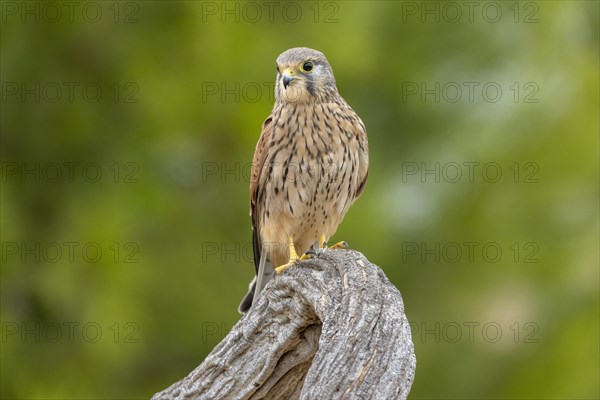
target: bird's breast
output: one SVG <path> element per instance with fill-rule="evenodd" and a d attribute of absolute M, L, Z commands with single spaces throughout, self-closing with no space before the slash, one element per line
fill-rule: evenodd
<path fill-rule="evenodd" d="M 273 126 L 273 134 L 262 176 L 264 195 L 264 210 L 262 214 L 263 242 L 280 242 L 285 243 L 288 237 L 298 238 L 299 244 L 314 243 L 322 233 L 328 237 L 334 233 L 354 199 L 358 184 L 359 144 L 353 132 L 353 127 L 337 104 L 322 104 L 306 105 L 294 104 L 282 108 L 274 113 Z"/>

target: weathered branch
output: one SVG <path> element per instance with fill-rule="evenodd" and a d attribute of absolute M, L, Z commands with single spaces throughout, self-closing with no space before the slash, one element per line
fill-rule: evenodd
<path fill-rule="evenodd" d="M 153 399 L 385 399 L 406 398 L 412 385 L 416 364 L 411 334 L 400 293 L 389 281 L 382 270 L 356 251 L 326 250 L 318 252 L 315 258 L 302 262 L 301 266 L 290 268 L 269 282 L 258 302 L 232 329 L 199 366 L 186 377 L 163 391 L 154 395 Z"/>

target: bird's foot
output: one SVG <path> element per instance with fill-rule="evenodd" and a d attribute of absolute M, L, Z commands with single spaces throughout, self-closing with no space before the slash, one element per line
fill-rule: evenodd
<path fill-rule="evenodd" d="M 322 247 L 320 248 L 311 248 L 304 253 L 301 257 L 300 260 L 302 261 L 310 259 L 317 258 L 318 254 L 323 252 L 324 248 L 326 248 L 327 247 Z"/>
<path fill-rule="evenodd" d="M 324 234 L 322 234 L 320 235 L 319 244 L 319 248 L 323 249 L 327 248 L 327 240 Z"/>
<path fill-rule="evenodd" d="M 288 243 L 290 256 L 289 261 L 285 264 L 278 267 L 274 269 L 275 275 L 279 274 L 287 269 L 292 266 L 299 263 L 302 260 L 298 256 L 295 250 L 294 244 L 292 238 L 288 238 Z"/>
<path fill-rule="evenodd" d="M 274 269 L 275 274 L 277 275 L 281 273 L 290 267 L 294 265 L 300 264 L 299 263 L 301 259 L 300 258 L 296 258 L 292 260 L 291 258 L 288 262 L 288 263 L 282 265 Z"/>
<path fill-rule="evenodd" d="M 327 247 L 327 240 L 325 235 L 321 233 L 319 240 L 319 245 L 320 249 L 328 249 L 326 248 L 333 249 L 348 249 L 349 247 L 348 243 L 345 241 L 341 241 L 329 247 Z"/>
<path fill-rule="evenodd" d="M 293 260 L 291 259 L 285 264 L 279 267 L 275 268 L 275 274 L 278 274 L 284 271 L 291 266 L 300 264 L 301 261 L 305 261 L 306 260 L 311 259 L 316 255 L 316 251 L 312 249 L 306 251 L 302 256 Z"/>
<path fill-rule="evenodd" d="M 348 249 L 349 247 L 348 243 L 345 241 L 341 241 L 329 247 L 331 249 Z"/>

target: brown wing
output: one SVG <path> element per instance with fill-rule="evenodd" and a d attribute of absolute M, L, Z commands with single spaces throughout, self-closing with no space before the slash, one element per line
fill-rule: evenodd
<path fill-rule="evenodd" d="M 268 151 L 272 130 L 272 116 L 270 116 L 264 121 L 261 134 L 256 147 L 253 159 L 251 171 L 250 189 L 250 213 L 252 221 L 253 252 L 255 268 L 257 273 L 260 260 L 261 251 L 259 219 L 258 214 L 258 198 L 261 190 L 260 179 Z"/>
<path fill-rule="evenodd" d="M 362 122 L 359 117 L 359 124 L 357 130 L 359 131 L 358 136 L 360 154 L 359 159 L 359 184 L 355 196 L 356 200 L 361 194 L 366 184 L 368 177 L 369 156 L 368 153 L 368 142 L 365 128 Z"/>
<path fill-rule="evenodd" d="M 349 105 L 346 104 L 351 115 L 350 119 L 352 127 L 352 131 L 356 137 L 359 149 L 358 184 L 355 194 L 354 200 L 358 199 L 365 187 L 368 177 L 369 162 L 368 141 L 365 125 L 360 118 Z"/>
<path fill-rule="evenodd" d="M 359 185 L 355 195 L 355 198 L 358 199 L 364 189 L 365 186 L 368 178 L 368 169 L 367 171 Z"/>

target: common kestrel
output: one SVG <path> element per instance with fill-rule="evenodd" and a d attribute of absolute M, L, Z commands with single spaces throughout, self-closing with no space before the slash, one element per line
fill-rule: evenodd
<path fill-rule="evenodd" d="M 271 115 L 264 121 L 253 159 L 250 186 L 250 213 L 252 221 L 253 250 L 256 275 L 238 309 L 243 314 L 249 309 L 273 274 L 281 271 L 307 257 L 298 255 L 312 249 L 325 247 L 351 205 L 359 196 L 364 188 L 368 174 L 368 144 L 365 126 L 360 118 L 339 94 L 331 67 L 322 52 L 307 48 L 292 48 L 281 54 L 276 61 L 277 73 L 275 89 L 275 102 Z"/>

